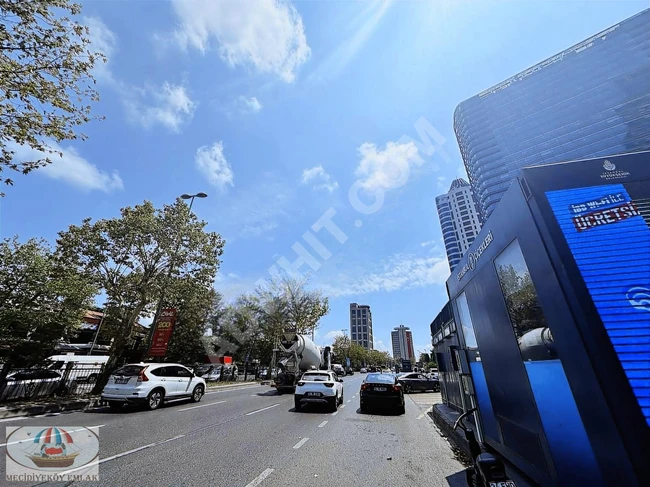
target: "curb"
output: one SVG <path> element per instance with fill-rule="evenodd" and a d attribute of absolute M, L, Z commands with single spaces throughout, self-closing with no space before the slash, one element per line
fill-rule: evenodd
<path fill-rule="evenodd" d="M 52 413 L 71 411 L 84 410 L 99 406 L 103 403 L 99 397 L 94 397 L 87 399 L 81 399 L 60 403 L 41 404 L 24 407 L 19 407 L 15 408 L 7 407 L 0 410 L 0 419 L 7 419 L 16 417 L 31 416 Z"/>
<path fill-rule="evenodd" d="M 453 430 L 453 425 L 449 424 L 439 412 L 435 404 L 427 414 L 442 433 L 442 435 L 448 439 L 457 447 L 469 458 L 471 455 L 468 443 L 463 433 Z"/>
<path fill-rule="evenodd" d="M 8 406 L 0 409 L 0 419 L 8 419 L 16 417 L 31 416 L 52 413 L 56 413 L 72 411 L 87 410 L 97 407 L 107 406 L 107 403 L 98 396 L 89 398 L 73 400 L 59 403 L 47 403 L 15 408 Z M 237 384 L 219 386 L 207 387 L 206 391 L 228 390 L 229 389 L 247 387 L 259 384 L 256 382 L 246 382 Z"/>

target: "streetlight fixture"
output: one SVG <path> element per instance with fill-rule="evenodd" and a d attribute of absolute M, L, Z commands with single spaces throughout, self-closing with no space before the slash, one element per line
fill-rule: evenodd
<path fill-rule="evenodd" d="M 188 194 L 183 194 L 179 197 L 185 200 L 190 199 L 190 203 L 189 207 L 190 211 L 191 209 L 195 198 L 205 198 L 209 195 L 203 192 L 202 192 L 197 193 L 192 195 Z"/>
<path fill-rule="evenodd" d="M 147 347 L 147 354 L 151 347 L 151 343 L 156 324 L 163 307 L 165 296 L 165 288 L 163 288 L 153 321 L 150 328 Z M 192 195 L 184 193 L 179 197 L 184 200 L 190 199 L 189 211 L 191 211 L 193 203 L 195 198 L 205 198 L 209 195 L 203 192 L 200 192 Z M 181 242 L 179 241 L 173 256 L 170 260 L 167 277 L 171 277 L 174 266 L 174 258 L 180 247 Z"/>

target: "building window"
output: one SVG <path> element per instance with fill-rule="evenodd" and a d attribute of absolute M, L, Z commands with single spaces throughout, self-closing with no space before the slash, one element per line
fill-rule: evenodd
<path fill-rule="evenodd" d="M 461 327 L 465 341 L 466 348 L 472 350 L 478 350 L 478 346 L 468 305 L 466 293 L 462 292 L 455 301 L 458 309 Z"/>
<path fill-rule="evenodd" d="M 536 361 L 557 359 L 557 352 L 553 342 L 553 338 L 542 311 L 534 285 L 518 242 L 515 240 L 499 254 L 495 261 L 495 266 L 504 297 L 511 324 L 520 350 L 523 361 Z"/>

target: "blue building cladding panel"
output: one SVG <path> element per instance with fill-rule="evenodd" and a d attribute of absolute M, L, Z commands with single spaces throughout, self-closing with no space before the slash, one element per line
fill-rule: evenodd
<path fill-rule="evenodd" d="M 495 441 L 499 443 L 501 442 L 496 419 L 493 409 L 490 397 L 484 370 L 481 362 L 471 362 L 470 365 L 474 387 L 483 425 L 483 431 L 485 435 L 490 437 Z"/>
<path fill-rule="evenodd" d="M 524 363 L 543 427 L 550 449 L 557 475 L 563 485 L 571 486 L 586 485 L 596 487 L 605 485 L 602 477 L 562 365 L 560 359 L 546 361 L 532 361 Z"/>
<path fill-rule="evenodd" d="M 647 193 L 633 201 L 623 183 L 553 191 L 545 193 L 575 260 L 647 422 L 650 426 L 650 187 L 646 185 Z"/>

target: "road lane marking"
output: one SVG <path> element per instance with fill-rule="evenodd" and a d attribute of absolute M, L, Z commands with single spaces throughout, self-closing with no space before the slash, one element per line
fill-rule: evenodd
<path fill-rule="evenodd" d="M 318 424 L 318 428 L 321 428 L 325 426 L 328 422 L 326 419 L 325 421 L 323 421 L 319 426 Z"/>
<path fill-rule="evenodd" d="M 341 410 L 343 407 L 344 409 L 346 405 L 344 404 L 340 406 Z"/>
<path fill-rule="evenodd" d="M 195 406 L 189 407 L 177 410 L 180 412 L 194 409 L 199 408 L 211 406 L 224 403 L 227 401 L 218 401 L 216 402 L 211 403 Z"/>
<path fill-rule="evenodd" d="M 103 425 L 89 426 L 90 427 L 74 430 L 66 430 L 70 433 L 85 431 L 86 429 L 99 428 L 106 426 L 105 424 L 101 424 Z M 13 442 L 12 442 L 0 444 L 0 448 L 2 447 L 6 447 L 7 445 L 11 445 L 16 444 L 21 442 L 19 441 L 15 441 Z"/>
<path fill-rule="evenodd" d="M 108 457 L 106 457 L 100 460 L 60 473 L 60 475 L 64 476 L 83 469 L 87 469 L 90 467 L 99 465 L 103 463 L 117 459 L 134 453 L 170 442 L 185 437 L 185 435 L 178 435 L 178 436 L 152 443 Z"/>
<path fill-rule="evenodd" d="M 332 416 L 336 416 L 337 415 L 339 411 L 337 411 L 331 414 Z"/>
<path fill-rule="evenodd" d="M 423 418 L 424 417 L 424 413 L 422 414 L 421 414 L 415 419 L 419 420 Z"/>
<path fill-rule="evenodd" d="M 16 416 L 16 417 L 1 419 L 0 418 L 0 422 L 6 422 L 22 420 L 27 419 L 27 416 Z"/>
<path fill-rule="evenodd" d="M 244 487 L 255 487 L 257 486 L 275 470 L 273 469 L 269 468 L 265 470 L 257 477 Z"/>
<path fill-rule="evenodd" d="M 267 410 L 278 406 L 281 404 L 277 403 L 279 404 L 270 405 L 272 406 L 267 407 L 257 410 L 247 413 L 246 412 L 246 416 L 248 416 Z"/>
<path fill-rule="evenodd" d="M 226 388 L 222 390 L 220 390 L 207 392 L 206 391 L 204 395 L 234 391 L 252 388 L 257 387 L 264 387 L 258 384 L 253 384 L 255 385 L 237 386 L 239 387 Z"/>
<path fill-rule="evenodd" d="M 352 400 L 347 400 L 347 403 L 350 403 L 351 401 Z"/>
<path fill-rule="evenodd" d="M 308 440 L 310 438 L 302 438 L 297 444 L 293 446 L 293 449 L 298 449 L 304 445 Z"/>

